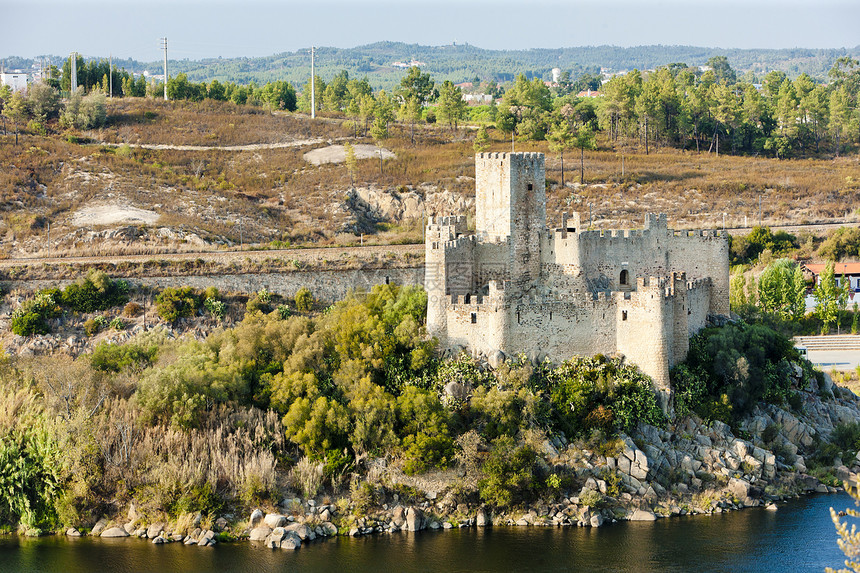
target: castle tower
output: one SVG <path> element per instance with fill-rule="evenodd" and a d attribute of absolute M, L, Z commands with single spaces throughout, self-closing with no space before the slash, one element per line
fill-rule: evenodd
<path fill-rule="evenodd" d="M 509 240 L 511 248 L 508 266 L 512 283 L 521 288 L 540 276 L 540 238 L 546 227 L 545 159 L 543 153 L 481 153 L 476 156 L 476 234 L 481 241 Z"/>

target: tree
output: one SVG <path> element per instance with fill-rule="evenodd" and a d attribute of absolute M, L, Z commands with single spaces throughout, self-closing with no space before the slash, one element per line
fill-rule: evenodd
<path fill-rule="evenodd" d="M 476 153 L 481 153 L 487 150 L 490 146 L 490 139 L 485 126 L 481 126 L 478 130 L 473 145 L 473 147 Z"/>
<path fill-rule="evenodd" d="M 422 105 L 416 97 L 409 97 L 403 104 L 400 109 L 400 117 L 410 122 L 410 135 L 411 143 L 414 144 L 415 123 L 421 119 L 423 111 Z"/>
<path fill-rule="evenodd" d="M 440 120 L 448 125 L 454 130 L 456 130 L 459 122 L 466 117 L 466 102 L 463 100 L 460 88 L 455 86 L 450 80 L 446 80 L 443 84 L 438 97 L 438 114 Z"/>
<path fill-rule="evenodd" d="M 549 143 L 549 149 L 555 152 L 559 152 L 561 167 L 561 187 L 565 188 L 564 173 L 564 166 L 563 157 L 564 151 L 573 148 L 575 141 L 575 137 L 570 125 L 566 120 L 563 119 L 553 124 L 547 136 Z"/>
<path fill-rule="evenodd" d="M 14 123 L 15 129 L 15 145 L 18 145 L 18 140 L 20 125 L 25 122 L 30 118 L 31 114 L 30 104 L 29 100 L 17 92 L 14 92 L 2 112 L 4 116 L 8 118 Z"/>
<path fill-rule="evenodd" d="M 725 56 L 714 56 L 707 61 L 707 65 L 712 68 L 718 82 L 723 82 L 730 85 L 737 83 L 737 76 L 735 70 L 732 69 Z"/>
<path fill-rule="evenodd" d="M 405 77 L 401 81 L 400 87 L 398 94 L 404 103 L 410 99 L 414 99 L 422 106 L 429 102 L 434 100 L 438 93 L 435 87 L 435 83 L 431 78 L 429 73 L 422 74 L 420 68 L 416 66 L 412 66 Z"/>
<path fill-rule="evenodd" d="M 354 174 L 357 164 L 354 146 L 350 142 L 344 143 L 345 157 L 345 163 L 350 179 L 350 187 L 354 189 Z"/>
<path fill-rule="evenodd" d="M 45 121 L 57 117 L 61 106 L 59 94 L 55 89 L 48 85 L 40 82 L 31 85 L 29 89 L 29 98 L 31 105 L 32 114 L 41 121 Z"/>
<path fill-rule="evenodd" d="M 820 274 L 818 284 L 815 288 L 813 294 L 816 301 L 815 315 L 823 322 L 822 330 L 822 334 L 827 334 L 829 331 L 830 324 L 837 320 L 839 308 L 840 290 L 836 283 L 834 272 L 834 266 L 832 261 L 828 261 L 823 272 Z"/>
<path fill-rule="evenodd" d="M 596 142 L 595 135 L 592 129 L 586 126 L 581 126 L 578 130 L 575 138 L 573 142 L 573 147 L 580 149 L 581 155 L 580 184 L 584 184 L 584 150 L 587 149 L 592 150 L 596 148 Z"/>

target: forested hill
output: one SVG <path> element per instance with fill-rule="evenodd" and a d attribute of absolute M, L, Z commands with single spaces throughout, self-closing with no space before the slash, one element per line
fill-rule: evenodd
<path fill-rule="evenodd" d="M 772 70 L 782 70 L 791 78 L 803 73 L 824 81 L 834 61 L 842 55 L 860 59 L 860 46 L 847 49 L 728 49 L 685 46 L 643 46 L 627 48 L 612 46 L 519 50 L 488 50 L 469 45 L 426 46 L 393 42 L 380 42 L 348 49 L 321 47 L 316 49 L 317 74 L 328 80 L 341 70 L 347 70 L 351 77 L 367 77 L 372 86 L 388 89 L 398 84 L 405 71 L 391 65 L 395 62 L 409 62 L 414 59 L 425 64 L 422 68 L 439 80 L 466 81 L 478 77 L 483 80 L 510 81 L 519 74 L 550 80 L 553 67 L 569 71 L 574 78 L 584 72 L 596 73 L 601 67 L 618 71 L 636 68 L 642 70 L 679 62 L 691 65 L 703 65 L 713 56 L 725 56 L 731 66 L 742 76 L 750 71 L 757 78 Z M 171 73 L 186 72 L 190 81 L 209 81 L 213 79 L 242 83 L 287 80 L 297 85 L 305 83 L 310 73 L 309 49 L 263 57 L 251 58 L 222 58 L 170 61 Z M 115 65 L 137 73 L 146 70 L 158 74 L 161 68 L 161 61 L 144 62 L 114 59 Z M 33 61 L 21 58 L 5 58 L 6 68 L 29 68 Z M 62 65 L 62 57 L 55 57 L 53 64 Z"/>

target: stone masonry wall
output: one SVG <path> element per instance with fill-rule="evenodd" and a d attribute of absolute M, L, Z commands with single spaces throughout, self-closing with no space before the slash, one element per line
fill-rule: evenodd
<path fill-rule="evenodd" d="M 422 267 L 372 270 L 346 270 L 303 272 L 242 274 L 136 278 L 126 279 L 133 284 L 141 284 L 158 288 L 188 286 L 200 289 L 214 286 L 223 292 L 256 292 L 264 288 L 271 292 L 290 298 L 302 287 L 308 288 L 316 299 L 333 302 L 343 299 L 350 290 L 361 289 L 369 290 L 372 286 L 389 282 L 404 285 L 424 285 L 424 267 Z M 4 283 L 11 289 L 36 290 L 52 286 L 64 286 L 73 281 L 39 280 L 13 281 Z"/>

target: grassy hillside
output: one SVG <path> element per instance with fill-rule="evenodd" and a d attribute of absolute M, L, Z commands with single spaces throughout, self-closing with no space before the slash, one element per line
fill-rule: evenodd
<path fill-rule="evenodd" d="M 93 131 L 63 131 L 51 122 L 47 135 L 23 135 L 17 147 L 13 135 L 0 136 L 0 164 L 10 167 L 0 171 L 0 233 L 4 251 L 12 256 L 53 253 L 156 252 L 221 248 L 240 244 L 284 245 L 357 244 L 362 240 L 385 243 L 421 240 L 421 220 L 424 216 L 468 210 L 474 191 L 473 129 L 454 131 L 434 125 L 422 125 L 411 145 L 408 126 L 393 125 L 383 145 L 397 155 L 383 162 L 374 157 L 358 160 L 351 178 L 346 165 L 335 163 L 313 166 L 302 158 L 307 151 L 345 141 L 373 143 L 371 139 L 354 139 L 339 119 L 274 113 L 225 102 L 196 103 L 127 98 L 108 103 L 109 125 Z M 561 163 L 558 153 L 549 153 L 546 142 L 516 144 L 517 151 L 547 152 L 548 220 L 555 226 L 562 211 L 580 211 L 599 228 L 639 226 L 646 212 L 668 212 L 673 227 L 710 228 L 722 226 L 724 212 L 728 227 L 758 223 L 760 198 L 764 224 L 852 218 L 860 195 L 860 170 L 856 156 L 831 159 L 781 160 L 756 157 L 734 157 L 661 148 L 646 155 L 636 147 L 614 148 L 602 139 L 597 150 L 583 154 L 585 185 L 579 185 L 579 153 L 565 155 L 565 187 L 561 187 Z M 512 143 L 490 128 L 491 151 L 509 151 Z M 150 149 L 136 146 L 155 144 L 210 146 L 204 150 Z M 238 151 L 211 148 L 249 144 L 291 145 Z M 111 221 L 109 216 L 126 210 L 140 218 Z"/>

